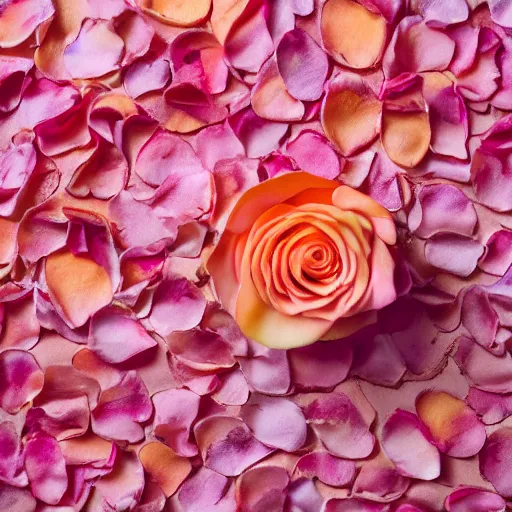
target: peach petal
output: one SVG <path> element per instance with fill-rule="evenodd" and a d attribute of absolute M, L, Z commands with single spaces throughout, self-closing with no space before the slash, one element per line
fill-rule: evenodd
<path fill-rule="evenodd" d="M 380 59 L 384 50 L 387 34 L 387 28 L 386 19 L 353 0 L 328 0 L 323 7 L 321 15 L 321 28 L 323 43 L 328 52 L 341 64 L 358 69 L 362 69 L 374 66 Z"/>
<path fill-rule="evenodd" d="M 70 321 L 72 325 L 78 327 L 84 324 L 96 311 L 109 304 L 112 299 L 111 281 L 105 269 L 86 256 L 76 256 L 66 251 L 50 255 L 46 260 L 45 270 L 48 287 L 54 304 L 61 309 L 66 318 Z M 76 290 L 86 291 L 86 294 L 77 294 Z"/>
<path fill-rule="evenodd" d="M 261 118 L 273 121 L 283 121 L 283 122 L 300 120 L 303 116 L 305 111 L 304 106 L 301 102 L 290 95 L 286 88 L 285 83 L 281 77 L 275 60 L 269 59 L 262 67 L 258 75 L 258 79 L 251 93 L 251 103 L 255 113 Z"/>
<path fill-rule="evenodd" d="M 95 463 L 107 462 L 111 458 L 113 451 L 115 454 L 115 446 L 113 443 L 103 439 L 91 433 L 86 433 L 85 435 L 75 438 L 68 439 L 60 441 L 59 444 L 67 465 L 81 465 Z"/>
<path fill-rule="evenodd" d="M 388 109 L 384 109 L 382 117 L 382 131 L 381 136 L 382 144 L 387 154 L 392 161 L 401 166 L 410 168 L 418 165 L 425 156 L 429 148 L 431 137 L 431 131 L 428 114 L 425 112 L 401 112 Z"/>
<path fill-rule="evenodd" d="M 382 434 L 382 445 L 385 452 L 395 465 L 400 474 L 406 476 L 423 480 L 432 480 L 438 477 L 440 473 L 440 458 L 439 453 L 434 445 L 430 443 L 422 429 L 421 423 L 415 415 L 407 411 L 397 410 L 385 423 Z"/>
<path fill-rule="evenodd" d="M 51 17 L 55 11 L 51 0 L 23 0 L 21 1 L 8 1 L 2 6 L 2 10 L 0 14 L 0 48 L 12 48 L 27 40 L 37 27 Z"/>
<path fill-rule="evenodd" d="M 416 409 L 420 419 L 428 429 L 440 451 L 454 457 L 470 457 L 479 452 L 485 442 L 486 434 L 484 426 L 477 418 L 475 413 L 461 400 L 448 393 L 441 391 L 426 391 L 419 395 L 416 401 Z"/>
<path fill-rule="evenodd" d="M 171 0 L 136 0 L 138 5 L 144 9 L 150 15 L 155 16 L 158 20 L 171 25 L 182 27 L 189 27 L 198 25 L 202 23 L 210 12 L 212 0 L 194 0 L 191 2 L 176 3 Z"/>
<path fill-rule="evenodd" d="M 43 387 L 44 375 L 41 369 L 32 355 L 28 352 L 20 350 L 6 350 L 0 353 L 0 404 L 3 409 L 11 414 L 18 412 L 25 404 L 35 398 L 41 391 Z"/>
<path fill-rule="evenodd" d="M 328 87 L 327 93 L 322 104 L 321 120 L 323 128 L 327 137 L 339 150 L 343 156 L 350 156 L 375 139 L 379 132 L 381 111 L 382 107 L 374 92 L 363 78 L 353 73 L 341 72 Z"/>
<path fill-rule="evenodd" d="M 176 454 L 172 449 L 161 443 L 157 442 L 152 442 L 143 446 L 138 453 L 139 458 L 143 466 L 145 471 L 153 481 L 159 485 L 166 497 L 172 496 L 190 473 L 192 466 L 189 460 Z"/>

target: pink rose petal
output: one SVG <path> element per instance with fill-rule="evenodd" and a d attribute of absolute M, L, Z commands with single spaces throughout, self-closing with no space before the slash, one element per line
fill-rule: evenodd
<path fill-rule="evenodd" d="M 283 468 L 276 466 L 263 466 L 250 469 L 241 476 L 238 485 L 238 498 L 241 509 L 245 512 L 262 512 L 265 510 L 282 510 L 285 504 L 286 498 L 286 489 L 290 479 L 287 471 Z"/>
<path fill-rule="evenodd" d="M 508 427 L 503 427 L 490 434 L 479 456 L 480 466 L 480 470 L 483 476 L 492 483 L 497 492 L 504 497 L 508 498 L 512 497 L 512 482 L 510 481 L 508 468 L 512 457 L 512 428 Z"/>
<path fill-rule="evenodd" d="M 512 393 L 506 394 L 501 394 L 486 392 L 472 386 L 469 391 L 467 402 L 471 408 L 475 411 L 485 424 L 493 424 L 498 423 L 512 414 Z"/>
<path fill-rule="evenodd" d="M 374 503 L 370 501 L 363 500 L 356 498 L 350 498 L 346 499 L 332 499 L 327 502 L 323 511 L 328 512 L 385 512 L 389 510 L 385 505 Z"/>
<path fill-rule="evenodd" d="M 299 407 L 293 402 L 285 398 L 269 397 L 253 393 L 246 404 L 241 408 L 240 416 L 252 431 L 257 439 L 270 447 L 290 452 L 296 451 L 302 447 L 306 440 L 307 428 L 306 421 Z"/>
<path fill-rule="evenodd" d="M 199 396 L 191 391 L 184 389 L 171 389 L 154 394 L 152 398 L 155 410 L 155 415 L 153 421 L 153 430 L 155 435 L 160 438 L 177 453 L 184 456 L 189 457 L 197 454 L 197 448 L 195 444 L 190 441 L 190 429 L 198 413 L 200 400 Z"/>
<path fill-rule="evenodd" d="M 502 497 L 493 493 L 482 489 L 467 487 L 461 487 L 452 492 L 445 500 L 445 507 L 448 512 L 465 512 L 469 510 L 476 512 L 503 512 L 506 508 L 506 504 Z"/>
<path fill-rule="evenodd" d="M 34 512 L 36 509 L 37 502 L 29 490 L 16 487 L 12 487 L 3 483 L 0 483 L 0 507 L 4 510 L 19 510 L 25 512 Z"/>
<path fill-rule="evenodd" d="M 512 232 L 507 230 L 500 230 L 493 233 L 486 243 L 486 249 L 484 254 L 478 265 L 483 270 L 488 273 L 499 276 L 503 275 L 512 263 Z"/>
<path fill-rule="evenodd" d="M 65 461 L 60 448 L 56 440 L 48 436 L 41 436 L 32 437 L 27 443 L 25 450 L 25 465 L 33 495 L 42 501 L 49 504 L 55 505 L 59 502 L 67 488 L 68 484 Z"/>
<path fill-rule="evenodd" d="M 234 369 L 220 378 L 221 382 L 218 389 L 212 396 L 213 399 L 220 404 L 225 405 L 242 405 L 246 403 L 249 397 L 249 390 L 247 382 L 242 372 L 238 369 Z"/>
<path fill-rule="evenodd" d="M 317 478 L 327 485 L 338 487 L 342 487 L 351 484 L 354 479 L 356 472 L 356 467 L 353 461 L 346 460 L 335 457 L 326 452 L 310 452 L 300 458 L 297 462 L 293 473 L 308 478 Z"/>
<path fill-rule="evenodd" d="M 28 352 L 20 350 L 7 350 L 0 353 L 0 406 L 6 411 L 13 414 L 39 394 L 43 387 L 44 376 L 42 371 L 33 356 Z"/>
<path fill-rule="evenodd" d="M 304 101 L 314 101 L 320 98 L 323 91 L 323 84 L 326 78 L 328 70 L 328 61 L 326 55 L 312 38 L 303 30 L 297 28 L 286 33 L 280 42 L 276 51 L 277 65 L 288 91 L 294 98 Z"/>
<path fill-rule="evenodd" d="M 260 460 L 273 451 L 264 445 L 255 438 L 242 420 L 233 417 L 221 416 L 212 416 L 202 420 L 195 425 L 194 432 L 205 466 L 227 476 L 236 476 L 240 474 L 249 466 Z"/>
<path fill-rule="evenodd" d="M 425 434 L 419 419 L 413 414 L 403 410 L 397 410 L 385 423 L 382 433 L 382 446 L 387 455 L 394 463 L 397 469 L 402 475 L 423 480 L 432 480 L 438 477 L 440 473 L 440 458 L 439 453 L 434 445 L 430 443 Z"/>

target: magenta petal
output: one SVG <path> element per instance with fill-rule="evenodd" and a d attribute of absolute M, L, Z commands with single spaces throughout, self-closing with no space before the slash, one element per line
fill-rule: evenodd
<path fill-rule="evenodd" d="M 465 293 L 462 304 L 462 309 L 461 313 L 462 323 L 476 342 L 488 349 L 492 348 L 495 342 L 499 326 L 499 322 L 498 315 L 492 307 L 489 300 L 488 294 L 481 288 L 476 286 L 471 288 Z"/>
<path fill-rule="evenodd" d="M 98 404 L 92 412 L 92 431 L 107 439 L 123 441 L 124 440 L 133 443 L 141 440 L 144 436 L 144 431 L 140 424 L 148 420 L 152 413 L 152 405 L 146 387 L 135 371 L 128 371 L 119 383 L 112 387 L 103 391 L 100 395 Z"/>
<path fill-rule="evenodd" d="M 314 131 L 310 130 L 304 130 L 292 141 L 286 145 L 286 153 L 293 158 L 300 169 L 315 175 L 329 179 L 333 179 L 337 178 L 340 172 L 340 159 L 325 137 Z"/>
<path fill-rule="evenodd" d="M 375 441 L 373 434 L 369 431 L 369 426 L 359 411 L 347 395 L 339 391 L 328 395 L 313 395 L 313 400 L 303 408 L 304 416 L 328 451 L 335 456 L 353 459 L 365 458 L 372 452 Z"/>
<path fill-rule="evenodd" d="M 279 44 L 276 51 L 277 63 L 280 73 L 290 94 L 296 99 L 304 101 L 314 101 L 320 98 L 328 70 L 328 60 L 326 55 L 308 33 L 296 27 L 284 35 Z"/>
<path fill-rule="evenodd" d="M 27 476 L 24 470 L 24 464 L 21 443 L 15 424 L 9 421 L 0 422 L 0 481 L 17 486 L 24 486 L 28 484 Z"/>
<path fill-rule="evenodd" d="M 202 420 L 195 425 L 194 432 L 205 466 L 227 476 L 236 476 L 240 474 L 248 467 L 261 459 L 273 451 L 257 440 L 242 420 L 233 417 L 223 416 L 212 416 Z"/>
<path fill-rule="evenodd" d="M 30 401 L 40 393 L 43 387 L 44 375 L 41 369 L 32 355 L 28 352 L 20 350 L 6 350 L 0 354 L 0 406 L 6 411 L 12 414 L 16 413 L 25 404 Z"/>
<path fill-rule="evenodd" d="M 389 466 L 389 461 L 384 464 L 377 459 L 375 462 L 371 461 L 364 464 L 358 474 L 353 486 L 353 492 L 355 496 L 362 498 L 384 503 L 388 503 L 394 501 L 403 495 L 409 486 L 410 480 L 406 477 L 402 475 L 394 468 Z"/>
<path fill-rule="evenodd" d="M 347 499 L 332 499 L 327 502 L 323 511 L 326 512 L 386 512 L 390 509 L 384 505 L 356 498 L 349 498 Z"/>
<path fill-rule="evenodd" d="M 306 440 L 307 428 L 306 421 L 299 407 L 293 402 L 286 398 L 270 397 L 253 393 L 246 404 L 241 408 L 240 416 L 252 431 L 257 439 L 270 447 L 290 452 L 296 451 L 302 447 Z"/>
<path fill-rule="evenodd" d="M 74 78 L 89 78 L 98 77 L 116 69 L 118 67 L 124 48 L 124 42 L 112 29 L 109 23 L 103 20 L 89 20 L 85 21 L 76 40 L 69 45 L 64 52 L 64 65 Z"/>
<path fill-rule="evenodd" d="M 113 309 L 107 309 L 99 312 L 92 317 L 90 325 L 90 332 L 88 344 L 91 349 L 105 361 L 111 363 L 119 363 L 125 361 L 137 354 L 156 346 L 155 340 L 149 335 L 141 324 L 136 320 L 127 315 Z"/>
<path fill-rule="evenodd" d="M 498 493 L 507 498 L 512 498 L 512 482 L 510 479 L 509 469 L 512 458 L 512 428 L 508 427 L 504 427 L 490 434 L 485 445 L 479 455 L 480 466 L 480 470 L 483 476 L 492 483 Z"/>
<path fill-rule="evenodd" d="M 486 272 L 501 277 L 512 264 L 512 232 L 507 230 L 500 230 L 493 233 L 486 243 L 486 250 L 483 257 L 479 262 L 479 267 Z"/>
<path fill-rule="evenodd" d="M 330 388 L 342 382 L 347 376 L 352 363 L 352 346 L 343 339 L 338 341 L 319 341 L 311 345 L 295 349 L 289 350 L 288 353 L 292 374 L 292 379 L 295 385 L 308 389 L 319 388 Z"/>
<path fill-rule="evenodd" d="M 199 411 L 200 396 L 186 389 L 171 389 L 154 394 L 152 398 L 155 410 L 155 414 L 153 422 L 153 430 L 155 435 L 162 440 L 177 453 L 186 457 L 190 457 L 197 454 L 197 446 L 189 440 L 191 427 Z"/>
<path fill-rule="evenodd" d="M 22 489 L 1 483 L 0 484 L 0 510 L 17 510 L 25 512 L 34 512 L 36 509 L 36 500 L 33 496 L 30 491 L 26 489 Z"/>
<path fill-rule="evenodd" d="M 475 209 L 470 199 L 459 189 L 453 185 L 441 184 L 423 186 L 419 192 L 415 203 L 409 215 L 408 223 L 411 230 L 419 237 L 428 238 L 439 233 L 453 233 L 466 236 L 472 236 L 478 220 Z"/>
<path fill-rule="evenodd" d="M 445 500 L 445 507 L 448 512 L 504 512 L 506 508 L 506 504 L 503 498 L 496 494 L 482 489 L 467 487 L 461 487 L 452 492 Z"/>
<path fill-rule="evenodd" d="M 428 240 L 425 246 L 425 259 L 432 265 L 440 269 L 458 276 L 465 277 L 469 276 L 475 269 L 479 259 L 483 255 L 484 248 L 478 241 L 463 237 L 452 235 L 439 235 Z"/>
<path fill-rule="evenodd" d="M 327 485 L 338 487 L 348 486 L 354 479 L 356 472 L 356 466 L 354 462 L 350 460 L 346 460 L 335 457 L 326 452 L 310 452 L 300 458 L 297 462 L 294 473 L 311 479 L 315 477 Z"/>
<path fill-rule="evenodd" d="M 467 377 L 469 381 L 474 383 L 477 387 L 485 391 L 500 393 L 508 393 L 512 392 L 512 357 L 507 353 L 501 356 L 494 355 L 478 344 L 470 338 L 463 336 L 458 340 L 458 349 L 454 358 L 457 364 Z"/>
<path fill-rule="evenodd" d="M 512 415 L 512 393 L 508 394 L 501 394 L 486 392 L 472 386 L 469 391 L 467 402 L 470 406 L 480 417 L 484 424 L 495 424 Z"/>
<path fill-rule="evenodd" d="M 397 469 L 402 475 L 423 480 L 432 480 L 438 477 L 440 473 L 440 457 L 437 448 L 427 440 L 419 419 L 413 413 L 398 409 L 385 423 L 382 433 L 382 446 L 387 455 L 394 463 Z"/>
<path fill-rule="evenodd" d="M 47 436 L 36 436 L 27 442 L 25 450 L 25 466 L 29 479 L 32 492 L 34 496 L 46 503 L 55 505 L 59 502 L 67 488 L 68 484 L 65 461 L 60 448 L 57 442 L 54 438 Z"/>
<path fill-rule="evenodd" d="M 205 310 L 206 304 L 206 300 L 200 290 L 192 283 L 183 277 L 178 279 L 167 279 L 161 282 L 154 295 L 152 308 L 149 320 L 157 332 L 163 336 L 167 335 L 174 331 L 185 331 L 191 329 L 199 324 Z"/>

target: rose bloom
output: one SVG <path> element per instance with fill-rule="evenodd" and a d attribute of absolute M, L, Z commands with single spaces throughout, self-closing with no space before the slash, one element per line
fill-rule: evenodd
<path fill-rule="evenodd" d="M 389 212 L 371 198 L 347 186 L 303 172 L 293 172 L 264 182 L 247 191 L 236 204 L 217 245 L 207 261 L 207 268 L 212 277 L 216 293 L 223 306 L 231 313 L 246 336 L 269 347 L 286 349 L 310 344 L 320 339 L 334 339 L 346 336 L 372 321 L 373 312 L 391 303 L 397 296 L 394 281 L 395 264 L 389 246 L 396 243 L 396 230 Z"/>

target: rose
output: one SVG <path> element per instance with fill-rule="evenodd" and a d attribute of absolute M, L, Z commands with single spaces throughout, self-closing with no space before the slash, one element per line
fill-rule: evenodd
<path fill-rule="evenodd" d="M 206 266 L 212 278 L 215 291 L 221 303 L 234 317 L 245 335 L 267 346 L 275 348 L 291 348 L 310 344 L 320 339 L 333 339 L 348 335 L 369 322 L 370 313 L 391 303 L 397 296 L 394 281 L 395 264 L 389 246 L 396 243 L 396 230 L 389 212 L 368 196 L 347 186 L 302 172 L 294 172 L 264 182 L 247 191 L 236 204 L 217 245 L 208 259 Z"/>

